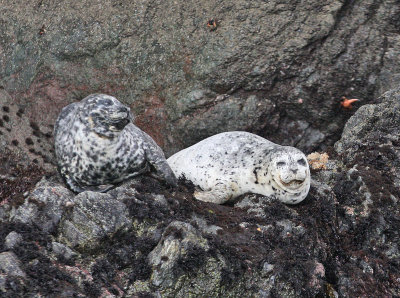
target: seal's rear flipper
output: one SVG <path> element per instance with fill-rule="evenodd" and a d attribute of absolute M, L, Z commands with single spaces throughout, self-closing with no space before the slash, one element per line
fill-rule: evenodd
<path fill-rule="evenodd" d="M 84 189 L 85 191 L 102 192 L 108 192 L 106 191 L 110 190 L 116 186 L 114 185 L 107 184 L 107 185 L 90 186 L 85 186 Z"/>
<path fill-rule="evenodd" d="M 91 186 L 85 186 L 83 187 L 81 186 L 70 178 L 71 177 L 66 177 L 66 183 L 73 192 L 80 193 L 86 191 L 101 192 L 105 192 L 111 189 L 116 186 L 109 184 L 105 185 Z"/>

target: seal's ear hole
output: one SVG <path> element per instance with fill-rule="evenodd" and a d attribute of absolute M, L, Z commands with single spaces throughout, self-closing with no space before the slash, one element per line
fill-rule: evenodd
<path fill-rule="evenodd" d="M 279 167 L 282 167 L 286 165 L 286 162 L 280 161 L 282 162 L 277 162 L 277 164 L 275 164 Z"/>
<path fill-rule="evenodd" d="M 306 162 L 304 158 L 300 159 L 297 161 L 298 164 L 302 166 L 306 166 Z"/>

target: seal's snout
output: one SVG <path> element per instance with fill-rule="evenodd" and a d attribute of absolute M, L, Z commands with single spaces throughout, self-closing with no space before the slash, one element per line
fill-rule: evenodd
<path fill-rule="evenodd" d="M 116 110 L 118 111 L 116 112 L 123 113 L 129 114 L 130 110 L 129 108 L 125 107 L 120 107 Z"/>
<path fill-rule="evenodd" d="M 131 121 L 127 118 L 123 119 L 114 124 L 114 126 L 117 130 L 121 130 L 125 128 L 125 126 Z"/>
<path fill-rule="evenodd" d="M 130 112 L 129 108 L 123 107 L 118 107 L 110 112 L 110 117 L 112 121 L 118 121 L 118 122 L 123 119 L 129 119 L 130 117 Z"/>

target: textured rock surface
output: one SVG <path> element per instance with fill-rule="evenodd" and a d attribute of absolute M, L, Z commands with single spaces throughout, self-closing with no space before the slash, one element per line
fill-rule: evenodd
<path fill-rule="evenodd" d="M 11 217 L 14 222 L 19 222 L 30 225 L 35 225 L 45 232 L 51 232 L 57 228 L 63 213 L 74 196 L 72 192 L 59 184 L 43 179 L 36 185 L 34 190 L 27 196 L 23 205 L 19 207 Z"/>
<path fill-rule="evenodd" d="M 6 215 L 0 222 L 0 255 L 12 255 L 18 268 L 12 269 L 7 262 L 1 259 L 0 291 L 4 294 L 18 296 L 30 293 L 49 295 L 108 296 L 112 297 L 139 296 L 186 297 L 190 296 L 253 297 L 396 297 L 400 295 L 400 193 L 397 176 L 400 171 L 398 140 L 399 133 L 397 106 L 400 101 L 400 88 L 384 94 L 379 104 L 363 107 L 350 119 L 339 142 L 329 152 L 329 160 L 324 159 L 324 166 L 313 169 L 311 187 L 308 197 L 299 205 L 287 206 L 275 199 L 256 195 L 245 195 L 230 205 L 217 205 L 195 200 L 193 196 L 194 186 L 186 181 L 181 181 L 177 190 L 166 189 L 159 181 L 145 176 L 129 181 L 105 194 L 89 192 L 73 195 L 55 177 L 45 178 L 26 194 L 24 203 L 13 204 L 12 197 L 1 206 Z M 55 207 L 55 193 L 63 193 L 70 203 L 59 209 Z M 13 233 L 19 233 L 20 239 L 10 248 L 5 241 Z M 40 201 L 41 209 L 34 212 L 27 212 L 29 206 Z M 44 209 L 54 220 L 43 221 Z"/>
<path fill-rule="evenodd" d="M 27 4 L 23 1 L 1 1 L 0 37 L 0 142 L 27 154 L 30 160 L 36 160 L 39 164 L 52 162 L 51 132 L 53 123 L 62 107 L 93 92 L 109 93 L 129 105 L 138 116 L 137 124 L 156 139 L 169 155 L 212 134 L 227 130 L 248 130 L 266 136 L 279 143 L 295 145 L 306 151 L 319 147 L 323 148 L 339 138 L 344 123 L 353 111 L 343 111 L 339 104 L 342 96 L 360 98 L 359 104 L 371 103 L 379 95 L 397 84 L 400 73 L 399 52 L 399 6 L 396 0 L 384 1 L 276 1 L 197 1 L 169 2 L 160 0 L 146 1 L 81 1 L 75 4 L 68 1 L 38 1 Z M 209 19 L 217 19 L 218 27 L 212 31 L 206 25 Z"/>
<path fill-rule="evenodd" d="M 247 1 L 223 2 L 113 1 L 82 1 L 78 3 L 63 1 L 10 2 L 0 0 L 0 132 L 0 296 L 115 297 L 184 297 L 204 294 L 225 297 L 364 297 L 400 297 L 400 220 L 399 89 L 392 90 L 379 98 L 375 96 L 399 83 L 399 1 Z M 307 151 L 315 146 L 328 147 L 329 160 L 312 172 L 312 185 L 307 199 L 299 205 L 287 206 L 270 198 L 246 195 L 232 205 L 216 205 L 193 200 L 193 185 L 182 181 L 176 190 L 166 189 L 156 180 L 145 176 L 128 182 L 105 194 L 83 193 L 77 196 L 69 191 L 51 170 L 52 152 L 51 137 L 52 125 L 61 107 L 94 92 L 111 93 L 131 106 L 138 115 L 138 123 L 170 153 L 221 130 L 242 129 L 257 132 L 281 144 L 297 145 Z M 360 99 L 360 103 L 378 103 L 349 111 L 342 110 L 338 104 L 342 95 Z M 330 148 L 353 111 L 336 149 Z M 217 29 L 212 31 L 205 25 L 210 18 L 218 19 Z M 10 239 L 19 234 L 11 246 Z"/>
<path fill-rule="evenodd" d="M 11 252 L 2 252 L 4 253 L 0 253 L 0 270 L 9 276 L 16 277 L 26 277 L 26 274 L 21 270 L 20 266 L 20 262 L 15 254 Z"/>
<path fill-rule="evenodd" d="M 108 235 L 110 236 L 120 230 L 124 230 L 131 226 L 131 221 L 128 217 L 128 211 L 125 205 L 118 199 L 109 194 L 97 193 L 88 191 L 79 194 L 72 200 L 69 206 L 70 210 L 64 213 L 64 218 L 60 226 L 61 232 L 60 237 L 66 240 L 69 245 L 74 248 L 78 247 L 82 249 L 95 249 L 99 241 Z"/>

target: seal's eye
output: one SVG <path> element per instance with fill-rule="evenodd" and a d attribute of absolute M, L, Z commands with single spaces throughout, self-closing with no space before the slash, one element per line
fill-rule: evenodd
<path fill-rule="evenodd" d="M 306 160 L 305 162 L 304 158 L 300 159 L 296 162 L 299 164 L 303 166 L 306 166 Z"/>
<path fill-rule="evenodd" d="M 282 167 L 286 165 L 286 163 L 282 161 L 281 162 L 277 162 L 277 164 L 275 164 L 279 167 Z"/>
<path fill-rule="evenodd" d="M 109 99 L 100 99 L 98 103 L 103 105 L 106 106 L 110 106 L 114 103 Z"/>

